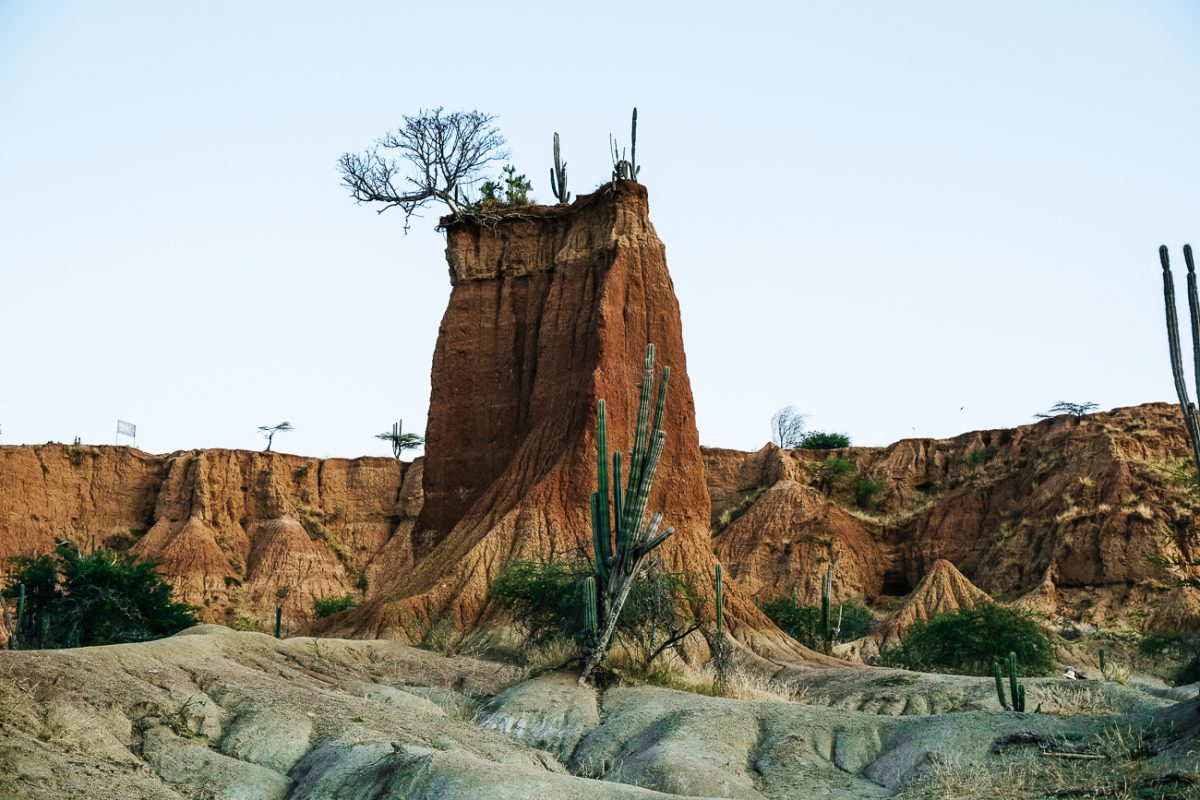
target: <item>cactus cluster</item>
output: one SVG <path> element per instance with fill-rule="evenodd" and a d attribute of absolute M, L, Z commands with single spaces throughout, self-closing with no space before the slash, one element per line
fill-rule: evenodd
<path fill-rule="evenodd" d="M 551 169 L 551 184 L 553 193 L 560 203 L 570 203 L 570 194 L 567 189 L 567 164 L 560 159 L 560 146 L 559 133 L 555 132 L 553 138 L 553 151 L 554 165 Z"/>
<path fill-rule="evenodd" d="M 592 493 L 590 501 L 594 554 L 594 573 L 584 584 L 585 619 L 590 641 L 579 684 L 584 684 L 608 648 L 622 608 L 650 553 L 674 532 L 673 528 L 662 529 L 663 513 L 657 512 L 644 524 L 651 486 L 662 454 L 666 435 L 662 429 L 670 368 L 664 366 L 652 418 L 650 412 L 654 383 L 655 345 L 649 344 L 646 351 L 643 379 L 639 386 L 639 399 L 634 444 L 630 454 L 628 475 L 623 489 L 623 456 L 620 450 L 611 454 L 611 485 L 610 480 L 605 400 L 597 402 L 597 491 Z"/>
<path fill-rule="evenodd" d="M 1173 280 L 1170 268 L 1168 248 L 1164 245 L 1158 249 L 1163 272 L 1163 286 L 1169 349 L 1173 377 L 1196 467 L 1200 471 L 1200 417 L 1195 404 L 1191 402 L 1186 383 L 1180 342 Z M 1198 298 L 1194 259 L 1191 246 L 1185 244 L 1183 249 L 1187 270 L 1187 288 L 1195 374 L 1198 388 L 1200 388 L 1200 302 Z"/>
<path fill-rule="evenodd" d="M 1006 660 L 1011 699 L 1011 709 L 1018 712 L 1025 712 L 1026 688 L 1017 681 L 1017 658 L 1015 652 L 1010 652 Z M 1010 704 L 1006 698 L 1000 663 L 993 661 L 993 672 L 998 696 L 1001 706 L 1006 710 L 1010 709 Z"/>
<path fill-rule="evenodd" d="M 612 152 L 613 168 L 613 181 L 624 180 L 631 180 L 636 181 L 641 167 L 637 165 L 636 157 L 637 110 L 635 106 L 632 113 L 631 134 L 631 147 L 628 160 L 625 156 L 625 151 L 619 148 L 610 133 L 610 147 Z"/>

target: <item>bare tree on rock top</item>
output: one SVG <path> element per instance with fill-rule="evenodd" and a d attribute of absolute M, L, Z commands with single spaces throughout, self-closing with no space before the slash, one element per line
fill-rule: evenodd
<path fill-rule="evenodd" d="M 413 117 L 405 115 L 401 126 L 378 139 L 373 147 L 361 154 L 344 153 L 337 164 L 344 184 L 358 203 L 382 204 L 377 213 L 397 206 L 404 211 L 406 232 L 412 215 L 432 201 L 441 201 L 457 216 L 464 208 L 463 192 L 481 173 L 488 164 L 508 158 L 503 136 L 493 122 L 496 116 L 477 111 L 446 113 L 440 108 L 423 110 Z"/>
<path fill-rule="evenodd" d="M 782 449 L 794 449 L 800 447 L 805 431 L 805 415 L 796 411 L 791 405 L 777 411 L 773 416 L 771 421 L 772 433 L 772 441 Z"/>

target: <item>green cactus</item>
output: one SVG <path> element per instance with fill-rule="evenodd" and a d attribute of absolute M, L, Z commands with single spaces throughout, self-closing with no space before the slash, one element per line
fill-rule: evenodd
<path fill-rule="evenodd" d="M 641 168 L 637 165 L 636 156 L 637 113 L 637 109 L 635 106 L 632 112 L 631 135 L 630 167 L 631 179 L 636 180 Z"/>
<path fill-rule="evenodd" d="M 1099 662 L 1102 676 L 1107 677 L 1106 672 L 1106 654 L 1105 649 L 1101 648 L 1098 653 L 1099 657 Z"/>
<path fill-rule="evenodd" d="M 1180 342 L 1173 280 L 1170 268 L 1168 249 L 1164 244 L 1158 249 L 1163 272 L 1163 287 L 1169 350 L 1173 379 L 1191 446 L 1195 466 L 1200 470 L 1200 414 L 1190 399 L 1186 383 Z M 1195 373 L 1200 388 L 1200 301 L 1197 296 L 1196 275 L 1191 245 L 1184 245 L 1184 254 L 1188 272 L 1187 284 Z"/>
<path fill-rule="evenodd" d="M 1010 652 L 1007 658 L 1007 665 L 1013 709 L 1018 712 L 1025 712 L 1025 696 L 1024 687 L 1018 683 L 1017 672 L 1017 658 L 1015 652 Z"/>
<path fill-rule="evenodd" d="M 567 163 L 560 160 L 560 149 L 559 134 L 555 132 L 553 138 L 553 149 L 554 165 L 551 171 L 551 184 L 553 193 L 560 203 L 569 203 L 571 194 L 567 191 Z"/>
<path fill-rule="evenodd" d="M 723 632 L 723 572 L 721 564 L 715 565 L 715 592 L 716 614 L 716 629 L 719 637 Z"/>
<path fill-rule="evenodd" d="M 833 566 L 832 562 L 827 567 L 826 574 L 822 576 L 821 595 L 821 615 L 820 620 L 822 640 L 825 654 L 831 654 L 835 636 L 831 618 L 831 601 Z"/>
<path fill-rule="evenodd" d="M 650 402 L 655 380 L 654 371 L 655 351 L 652 343 L 647 346 L 642 381 L 639 385 L 639 399 L 634 444 L 630 456 L 629 471 L 622 489 L 622 453 L 612 453 L 612 482 L 610 495 L 606 408 L 603 398 L 597 404 L 597 490 L 590 498 L 594 556 L 594 576 L 597 622 L 603 621 L 588 649 L 579 683 L 584 684 L 607 650 L 622 608 L 635 581 L 642 574 L 648 555 L 674 532 L 673 527 L 661 531 L 663 512 L 654 513 L 649 522 L 645 521 L 650 491 L 663 450 L 666 436 L 662 429 L 670 367 L 663 367 L 656 404 L 651 418 Z"/>
<path fill-rule="evenodd" d="M 26 602 L 26 587 L 24 583 L 21 583 L 18 588 L 18 596 L 17 615 L 15 623 L 14 637 L 19 641 L 20 631 L 24 621 L 24 617 Z"/>
<path fill-rule="evenodd" d="M 1001 705 L 1004 710 L 1008 710 L 1009 706 L 1006 699 L 1001 669 L 998 661 L 993 660 L 993 673 L 998 697 Z"/>
<path fill-rule="evenodd" d="M 585 616 L 585 628 L 590 639 L 594 640 L 598 631 L 598 622 L 596 588 L 596 580 L 594 576 L 587 576 L 583 583 L 583 601 Z"/>
<path fill-rule="evenodd" d="M 277 640 L 281 638 L 282 607 L 277 605 L 275 615 L 274 636 Z"/>
<path fill-rule="evenodd" d="M 636 182 L 641 169 L 636 163 L 637 110 L 635 106 L 632 113 L 631 136 L 631 147 L 630 158 L 626 160 L 624 149 L 619 149 L 615 139 L 610 135 L 610 147 L 612 152 L 613 168 L 612 178 L 614 182 L 620 180 L 632 180 Z"/>

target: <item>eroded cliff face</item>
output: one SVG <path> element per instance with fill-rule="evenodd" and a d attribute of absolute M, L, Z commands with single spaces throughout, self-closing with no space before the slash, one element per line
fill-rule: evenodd
<path fill-rule="evenodd" d="M 447 227 L 447 257 L 454 286 L 435 349 L 424 481 L 425 504 L 412 535 L 416 564 L 366 606 L 323 623 L 319 630 L 363 636 L 397 635 L 415 637 L 430 620 L 445 619 L 462 631 L 476 628 L 489 618 L 488 585 L 512 560 L 570 557 L 590 553 L 589 497 L 596 484 L 594 409 L 599 398 L 607 401 L 610 448 L 631 449 L 637 393 L 647 342 L 657 346 L 657 365 L 672 367 L 664 425 L 666 443 L 650 503 L 677 532 L 660 550 L 668 568 L 692 572 L 707 595 L 715 562 L 708 530 L 710 502 L 700 450 L 677 303 L 662 244 L 649 221 L 646 189 L 623 181 L 579 198 L 570 207 L 538 208 L 489 226 L 458 222 Z M 801 659 L 808 656 L 774 627 L 736 588 L 727 593 L 726 617 L 734 634 L 762 652 L 775 650 Z"/>
<path fill-rule="evenodd" d="M 1161 562 L 1195 557 L 1195 541 L 1188 538 L 1200 520 L 1200 504 L 1181 479 L 1189 451 L 1177 405 L 1149 404 L 1076 420 L 1065 416 L 1013 429 L 967 433 L 949 440 L 905 440 L 885 448 L 852 448 L 842 451 L 782 451 L 770 444 L 756 453 L 705 450 L 716 526 L 721 514 L 763 487 L 771 487 L 715 539 L 720 554 L 748 590 L 767 600 L 797 591 L 811 600 L 814 577 L 832 557 L 838 560 L 835 582 L 845 594 L 867 599 L 908 594 L 940 558 L 949 561 L 984 591 L 1061 617 L 1091 622 L 1177 630 L 1200 630 L 1196 590 L 1177 589 L 1179 573 Z M 845 486 L 827 497 L 819 490 L 809 466 L 832 455 L 848 458 L 860 475 L 885 482 L 878 507 L 859 510 Z M 780 504 L 783 491 L 795 499 Z"/>
<path fill-rule="evenodd" d="M 311 618 L 313 598 L 348 593 L 360 600 L 392 573 L 411 569 L 411 529 L 421 502 L 420 461 L 410 465 L 386 458 L 312 459 L 292 455 L 225 450 L 196 450 L 156 456 L 122 447 L 48 445 L 0 448 L 0 561 L 17 554 L 51 551 L 57 542 L 67 540 L 80 546 L 125 546 L 140 556 L 157 559 L 182 600 L 197 606 L 203 620 L 271 628 L 277 603 L 284 608 L 287 628 L 296 629 Z"/>

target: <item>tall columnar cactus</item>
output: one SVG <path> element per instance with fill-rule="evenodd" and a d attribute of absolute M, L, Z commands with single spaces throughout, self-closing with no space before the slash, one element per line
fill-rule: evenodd
<path fill-rule="evenodd" d="M 1163 272 L 1163 286 L 1169 349 L 1173 377 L 1193 454 L 1195 466 L 1200 474 L 1200 415 L 1189 397 L 1184 371 L 1182 352 L 1180 344 L 1176 303 L 1167 247 L 1163 245 L 1158 249 Z M 1190 323 L 1192 337 L 1194 369 L 1198 388 L 1200 388 L 1200 301 L 1198 301 L 1195 267 L 1191 245 L 1185 245 L 1183 250 L 1188 273 L 1187 280 Z"/>
<path fill-rule="evenodd" d="M 822 577 L 821 594 L 821 614 L 820 621 L 823 646 L 826 654 L 831 654 L 832 650 L 834 634 L 831 619 L 831 601 L 833 566 L 832 561 L 828 566 L 826 572 Z"/>
<path fill-rule="evenodd" d="M 721 564 L 715 565 L 715 593 L 716 615 L 716 629 L 718 637 L 723 634 L 723 572 Z"/>
<path fill-rule="evenodd" d="M 280 639 L 281 637 L 282 607 L 277 605 L 275 614 L 274 633 L 274 638 Z"/>
<path fill-rule="evenodd" d="M 1098 653 L 1099 659 L 1099 663 L 1101 671 L 1103 677 L 1107 678 L 1106 663 L 1106 654 L 1105 649 L 1101 648 Z"/>
<path fill-rule="evenodd" d="M 1009 710 L 1009 705 L 1006 699 L 1003 679 L 1000 665 L 998 661 L 993 660 L 993 673 L 998 697 L 1001 705 L 1004 710 Z"/>
<path fill-rule="evenodd" d="M 26 587 L 24 583 L 20 583 L 18 590 L 18 594 L 17 617 L 16 617 L 14 634 L 16 642 L 20 644 L 20 633 L 24 620 L 26 601 Z"/>
<path fill-rule="evenodd" d="M 635 106 L 632 111 L 631 134 L 630 169 L 631 179 L 636 181 L 640 168 L 637 164 L 636 157 L 637 112 L 637 108 Z"/>
<path fill-rule="evenodd" d="M 666 436 L 662 429 L 670 367 L 664 367 L 652 418 L 650 411 L 654 382 L 654 345 L 647 347 L 642 381 L 639 385 L 639 399 L 634 441 L 626 484 L 622 489 L 622 453 L 618 451 L 611 455 L 612 472 L 611 495 L 609 478 L 606 409 L 603 398 L 597 402 L 597 491 L 591 495 L 591 515 L 594 551 L 594 603 L 584 611 L 589 622 L 595 614 L 597 630 L 589 645 L 579 683 L 583 686 L 608 649 L 623 606 L 635 581 L 642 575 L 648 555 L 674 532 L 673 527 L 661 531 L 663 512 L 655 512 L 647 524 L 645 519 L 651 486 L 663 451 Z"/>
<path fill-rule="evenodd" d="M 551 184 L 553 193 L 560 203 L 570 203 L 570 194 L 567 189 L 567 163 L 560 160 L 560 148 L 559 133 L 555 132 L 553 138 L 553 151 L 554 165 L 551 171 Z"/>
<path fill-rule="evenodd" d="M 1015 652 L 1010 652 L 1007 658 L 1007 665 L 1011 696 L 1013 709 L 1018 712 L 1025 712 L 1025 691 L 1024 687 L 1018 683 L 1017 672 L 1017 657 Z"/>

